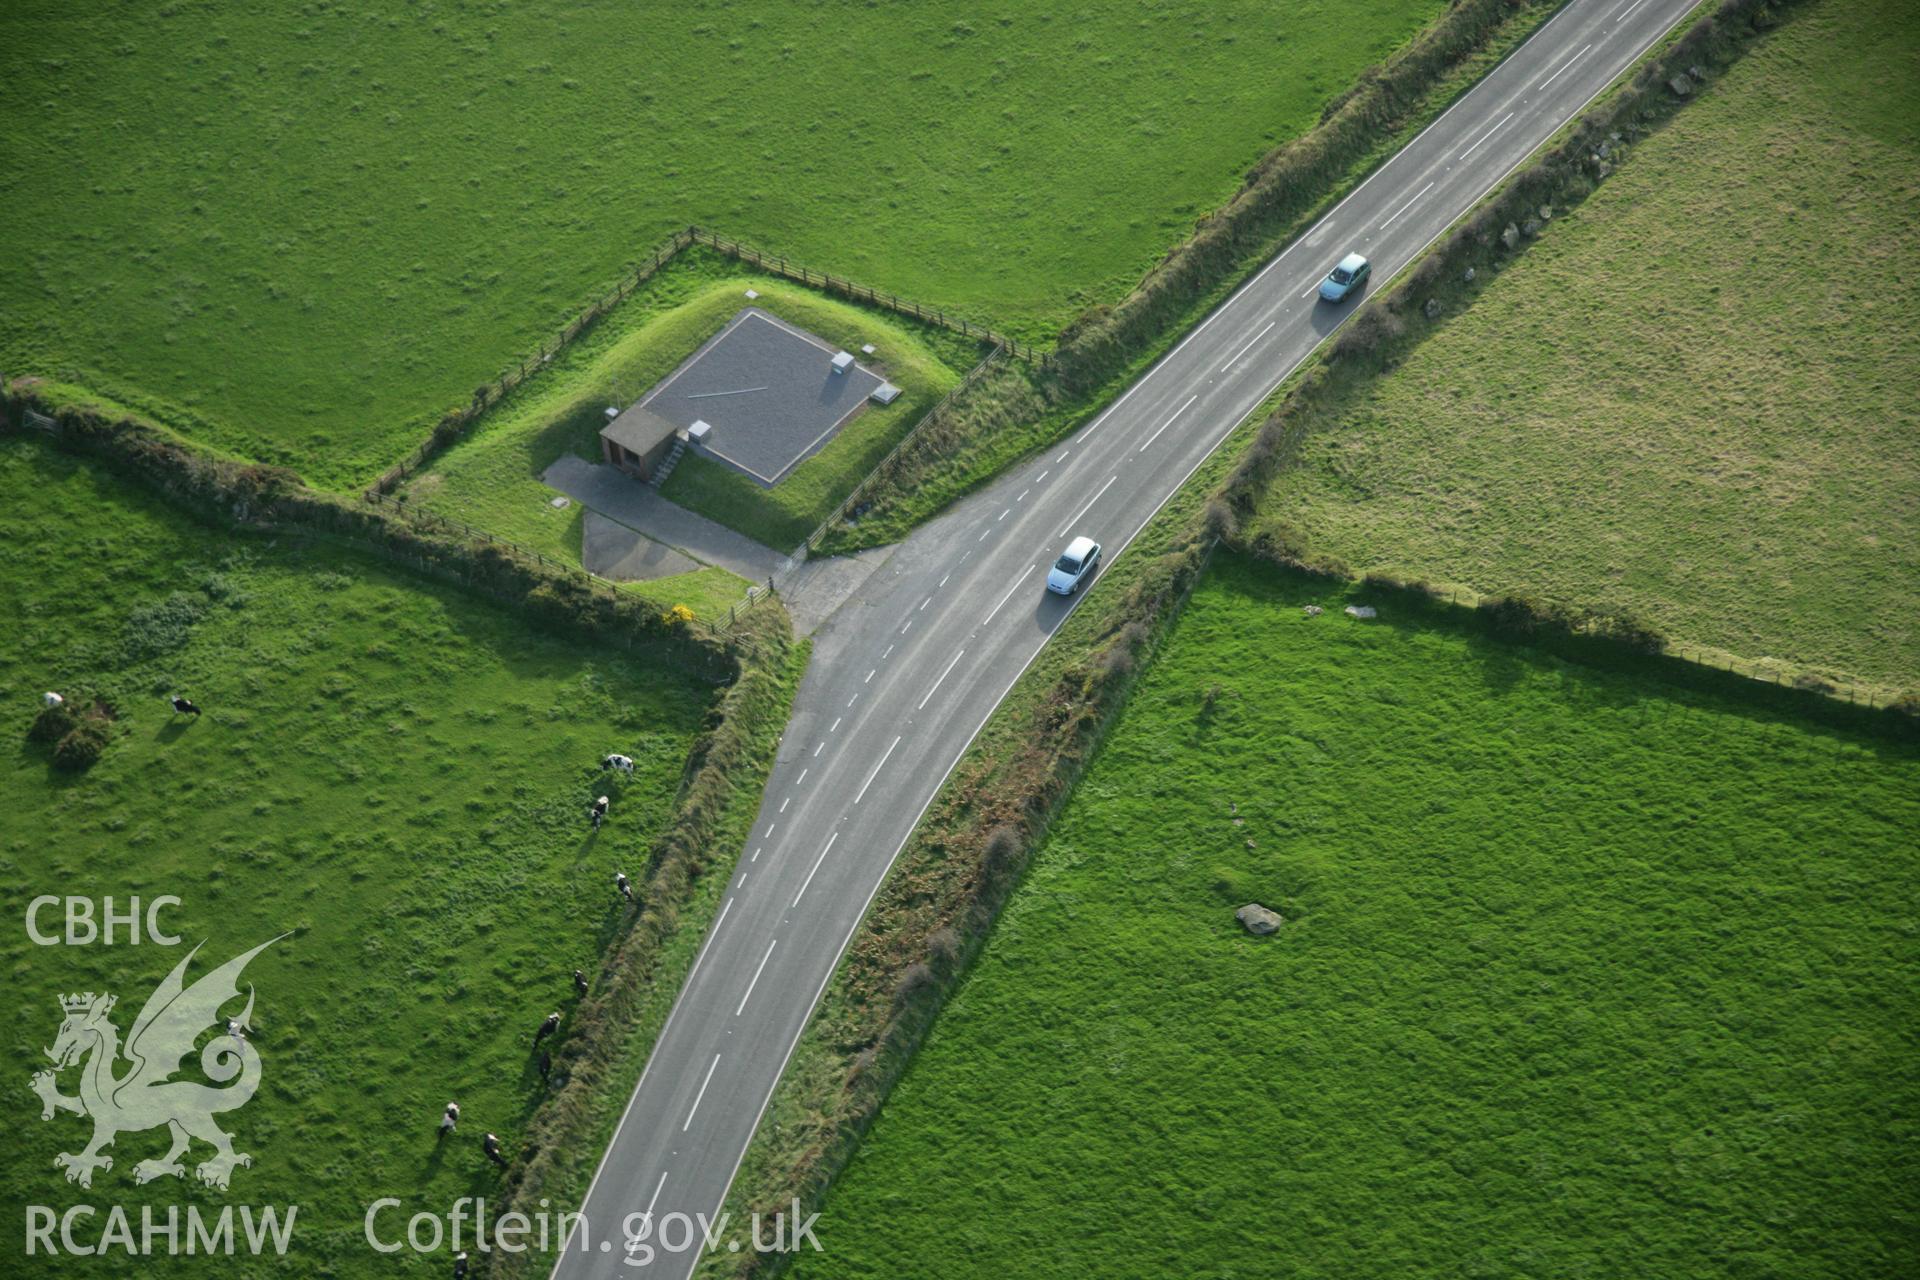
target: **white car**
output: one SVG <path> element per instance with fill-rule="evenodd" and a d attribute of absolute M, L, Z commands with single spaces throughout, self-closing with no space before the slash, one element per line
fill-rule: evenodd
<path fill-rule="evenodd" d="M 1070 596 L 1092 575 L 1101 554 L 1101 546 L 1088 537 L 1075 537 L 1047 575 L 1046 589 L 1053 593 Z"/>

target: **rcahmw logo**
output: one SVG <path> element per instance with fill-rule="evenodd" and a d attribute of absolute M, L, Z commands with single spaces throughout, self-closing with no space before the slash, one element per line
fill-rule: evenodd
<path fill-rule="evenodd" d="M 183 977 L 199 946 L 182 959 L 146 1000 L 123 1041 L 111 1014 L 118 1000 L 112 994 L 88 992 L 60 996 L 62 1020 L 53 1046 L 44 1051 L 54 1067 L 34 1073 L 29 1086 L 40 1099 L 43 1122 L 65 1111 L 92 1120 L 93 1134 L 81 1151 L 56 1154 L 54 1164 L 69 1182 L 91 1189 L 95 1173 L 112 1171 L 114 1159 L 103 1153 L 120 1135 L 165 1127 L 171 1142 L 164 1155 L 138 1161 L 130 1171 L 135 1184 L 187 1176 L 183 1158 L 197 1141 L 213 1149 L 192 1171 L 198 1183 L 226 1192 L 236 1169 L 252 1165 L 252 1154 L 236 1150 L 231 1136 L 214 1118 L 244 1106 L 259 1088 L 263 1063 L 248 1037 L 256 997 L 250 984 L 238 1015 L 222 1019 L 221 1008 L 241 997 L 239 979 L 246 966 L 277 937 L 237 957 L 188 985 Z M 60 1213 L 50 1206 L 30 1205 L 27 1210 L 27 1252 L 89 1254 L 121 1249 L 131 1254 L 234 1251 L 234 1207 L 226 1207 L 210 1221 L 193 1205 L 184 1212 L 141 1208 L 139 1230 L 122 1206 L 73 1205 Z M 285 1251 L 298 1206 L 280 1208 L 240 1207 L 241 1245 L 252 1253 Z M 220 1029 L 197 1053 L 201 1080 L 178 1079 L 201 1034 L 210 1027 Z M 99 1213 L 105 1218 L 94 1245 L 75 1237 Z M 78 1067 L 77 1093 L 60 1093 L 59 1073 Z"/>

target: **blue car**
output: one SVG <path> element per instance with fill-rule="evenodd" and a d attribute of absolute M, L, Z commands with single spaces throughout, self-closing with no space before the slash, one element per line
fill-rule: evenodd
<path fill-rule="evenodd" d="M 1370 263 L 1362 256 L 1356 253 L 1349 253 L 1319 285 L 1319 296 L 1322 300 L 1336 303 L 1342 301 L 1362 287 L 1370 275 Z"/>

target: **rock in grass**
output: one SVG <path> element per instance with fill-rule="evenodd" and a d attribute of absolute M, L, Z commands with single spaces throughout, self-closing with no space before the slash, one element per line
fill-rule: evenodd
<path fill-rule="evenodd" d="M 1442 310 L 1442 302 L 1437 298 L 1429 298 L 1425 304 L 1423 310 L 1427 319 L 1432 320 L 1437 318 Z"/>
<path fill-rule="evenodd" d="M 1520 239 L 1520 232 L 1518 227 L 1510 221 L 1501 234 L 1501 242 L 1509 251 L 1516 248 Z"/>
<path fill-rule="evenodd" d="M 1259 904 L 1250 903 L 1237 910 L 1234 917 L 1251 934 L 1263 936 L 1275 933 L 1282 923 L 1282 917 L 1276 912 Z"/>
<path fill-rule="evenodd" d="M 1691 78 L 1684 72 L 1670 79 L 1667 86 L 1675 96 L 1684 98 L 1692 93 L 1695 87 Z"/>

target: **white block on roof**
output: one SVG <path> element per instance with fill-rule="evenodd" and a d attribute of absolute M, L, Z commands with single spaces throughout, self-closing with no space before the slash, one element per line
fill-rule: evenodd
<path fill-rule="evenodd" d="M 832 358 L 831 364 L 833 373 L 837 375 L 844 374 L 855 366 L 855 358 L 850 353 L 843 350 L 836 353 Z"/>
<path fill-rule="evenodd" d="M 704 443 L 711 437 L 713 430 L 712 426 L 704 420 L 697 420 L 690 425 L 687 432 L 689 440 L 696 444 Z"/>

